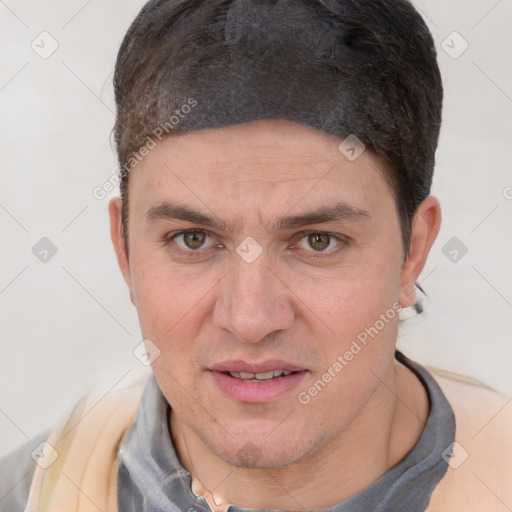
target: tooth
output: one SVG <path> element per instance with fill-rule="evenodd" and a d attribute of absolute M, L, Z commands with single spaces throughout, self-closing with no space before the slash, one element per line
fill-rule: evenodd
<path fill-rule="evenodd" d="M 278 370 L 273 370 L 266 372 L 257 373 L 243 372 L 228 372 L 232 377 L 236 378 L 250 382 L 255 382 L 272 379 L 273 378 L 283 376 L 287 376 L 294 372 L 280 369 Z"/>
<path fill-rule="evenodd" d="M 273 375 L 274 373 L 274 377 L 285 376 L 287 376 L 291 374 L 293 372 L 286 370 L 274 370 Z"/>
<path fill-rule="evenodd" d="M 274 377 L 274 371 L 269 371 L 267 372 L 254 374 L 255 378 L 259 379 L 260 380 L 264 380 L 269 379 Z"/>

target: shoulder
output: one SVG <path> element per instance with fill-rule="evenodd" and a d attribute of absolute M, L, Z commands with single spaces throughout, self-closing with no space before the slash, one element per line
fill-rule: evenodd
<path fill-rule="evenodd" d="M 447 473 L 433 493 L 429 512 L 449 511 L 454 512 L 463 511 L 500 510 L 512 506 L 512 398 L 501 394 L 478 381 L 435 369 L 428 368 L 441 388 L 454 411 L 456 424 L 455 444 L 447 448 L 444 457 L 448 464 Z"/>
<path fill-rule="evenodd" d="M 78 453 L 87 458 L 99 438 L 110 430 L 119 431 L 126 429 L 137 410 L 147 380 L 151 372 L 135 372 L 120 385 L 109 389 L 103 385 L 95 386 L 79 399 L 64 413 L 56 424 L 28 441 L 19 448 L 0 459 L 0 512 L 20 512 L 25 509 L 31 488 L 38 476 L 49 470 L 43 465 L 39 466 L 33 458 L 37 459 L 37 449 L 45 441 L 54 448 L 64 432 L 74 431 L 74 442 L 66 449 L 73 450 L 73 460 Z M 65 455 L 58 447 L 59 457 Z"/>
<path fill-rule="evenodd" d="M 0 458 L 0 473 L 2 477 L 0 480 L 0 512 L 11 512 L 24 510 L 28 497 L 33 476 L 37 466 L 35 457 L 39 446 L 47 440 L 52 432 L 52 428 L 49 428 L 27 441 L 19 448 Z"/>

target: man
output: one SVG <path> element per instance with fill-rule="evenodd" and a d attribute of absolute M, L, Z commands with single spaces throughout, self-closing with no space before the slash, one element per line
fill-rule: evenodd
<path fill-rule="evenodd" d="M 93 395 L 85 397 L 53 430 L 44 434 L 37 468 L 30 468 L 26 447 L 5 458 L 2 465 L 11 472 L 4 495 L 22 474 L 27 484 L 6 495 L 4 509 L 138 511 L 191 510 L 236 510 L 421 511 L 504 510 L 512 506 L 510 402 L 490 390 L 429 371 L 395 350 L 401 309 L 415 304 L 415 285 L 441 225 L 440 202 L 429 194 L 441 119 L 442 87 L 432 39 L 421 17 L 406 0 L 382 1 L 158 1 L 148 2 L 127 32 L 119 53 L 114 80 L 117 106 L 115 133 L 121 171 L 120 196 L 109 203 L 111 234 L 119 265 L 138 314 L 152 373 L 98 402 Z"/>

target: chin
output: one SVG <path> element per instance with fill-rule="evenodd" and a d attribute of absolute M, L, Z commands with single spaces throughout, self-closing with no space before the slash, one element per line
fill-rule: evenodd
<path fill-rule="evenodd" d="M 266 438 L 258 440 L 254 439 L 254 435 L 243 436 L 248 440 L 240 442 L 240 438 L 236 441 L 213 445 L 209 442 L 206 443 L 209 448 L 215 455 L 229 464 L 236 467 L 251 469 L 274 469 L 286 467 L 298 462 L 310 455 L 304 443 L 290 443 L 290 437 L 286 445 L 283 439 L 271 439 Z"/>

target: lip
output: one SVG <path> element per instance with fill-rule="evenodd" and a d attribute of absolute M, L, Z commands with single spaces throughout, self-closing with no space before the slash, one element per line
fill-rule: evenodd
<path fill-rule="evenodd" d="M 216 386 L 226 395 L 237 402 L 252 403 L 266 403 L 275 401 L 292 391 L 305 377 L 308 372 L 306 369 L 296 366 L 281 360 L 269 360 L 259 363 L 250 363 L 240 360 L 231 360 L 214 365 L 208 372 L 211 376 Z M 238 379 L 227 374 L 224 372 L 236 372 L 261 373 L 276 369 L 280 369 L 295 372 L 287 376 L 283 376 L 262 382 L 249 382 Z"/>
<path fill-rule="evenodd" d="M 218 372 L 237 372 L 258 373 L 262 373 L 273 370 L 284 370 L 297 372 L 306 370 L 302 367 L 299 367 L 279 359 L 266 360 L 259 363 L 250 363 L 239 359 L 237 360 L 230 360 L 218 363 L 211 367 L 211 370 Z"/>

